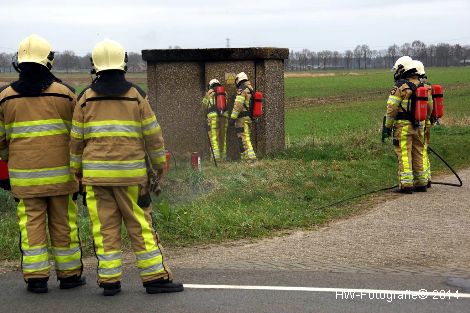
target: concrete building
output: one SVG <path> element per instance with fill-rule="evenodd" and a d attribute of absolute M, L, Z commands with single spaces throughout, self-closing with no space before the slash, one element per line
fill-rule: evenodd
<path fill-rule="evenodd" d="M 257 154 L 261 156 L 284 149 L 285 142 L 284 119 L 284 59 L 288 58 L 289 49 L 275 48 L 221 48 L 219 49 L 181 49 L 143 50 L 142 55 L 147 64 L 147 75 L 150 101 L 162 127 L 167 148 L 173 152 L 177 157 L 188 157 L 191 152 L 197 151 L 205 157 L 209 156 L 209 146 L 206 130 L 205 116 L 202 111 L 201 102 L 207 88 L 208 81 L 213 78 L 217 78 L 225 87 L 228 93 L 229 109 L 231 110 L 236 94 L 234 80 L 236 73 L 243 71 L 247 74 L 254 85 L 255 89 L 263 92 L 265 99 L 263 110 L 263 117 L 253 123 L 253 145 Z M 229 127 L 228 134 L 228 155 L 233 159 L 238 158 L 238 143 L 233 129 Z"/>

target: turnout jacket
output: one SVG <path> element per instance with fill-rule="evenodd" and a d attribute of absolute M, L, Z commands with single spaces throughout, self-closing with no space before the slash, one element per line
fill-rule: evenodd
<path fill-rule="evenodd" d="M 397 115 L 400 113 L 406 113 L 407 108 L 411 108 L 411 98 L 413 94 L 412 89 L 408 86 L 407 81 L 413 83 L 417 87 L 421 84 L 417 77 L 412 77 L 405 80 L 399 80 L 391 91 L 387 101 L 386 120 L 385 126 L 389 128 L 393 127 L 397 120 Z M 432 109 L 432 104 L 431 106 L 431 110 L 429 110 L 429 101 L 428 103 L 427 118 L 429 119 Z M 410 124 L 412 122 L 405 120 L 400 120 L 400 123 Z"/>
<path fill-rule="evenodd" d="M 80 96 L 73 116 L 70 147 L 70 166 L 73 173 L 83 173 L 82 183 L 86 185 L 109 186 L 125 186 L 143 184 L 147 183 L 146 153 L 148 154 L 152 167 L 158 169 L 163 168 L 166 161 L 164 144 L 161 129 L 147 99 L 146 95 L 137 85 L 132 85 L 125 93 L 119 96 L 107 96 L 99 94 L 89 87 L 84 90 Z"/>
<path fill-rule="evenodd" d="M 216 111 L 217 110 L 216 105 L 216 101 L 215 96 L 216 98 L 216 93 L 214 89 L 209 89 L 205 95 L 202 101 L 202 106 L 205 113 L 207 113 L 207 117 L 214 117 L 218 115 Z M 222 115 L 222 116 L 227 117 L 228 117 L 228 111 L 224 111 Z M 227 93 L 225 92 L 226 99 L 228 97 Z"/>
<path fill-rule="evenodd" d="M 78 190 L 78 186 L 69 168 L 69 154 L 68 150 L 73 110 L 76 104 L 76 98 L 73 89 L 59 82 L 53 82 L 44 90 L 36 94 L 22 95 L 10 86 L 4 87 L 0 92 L 0 155 L 2 159 L 8 160 L 11 186 L 13 195 L 18 198 L 30 198 L 70 194 Z"/>
<path fill-rule="evenodd" d="M 242 88 L 237 90 L 237 97 L 236 95 L 234 106 L 231 115 L 231 119 L 235 119 L 243 117 L 246 117 L 250 115 L 249 109 L 250 105 L 250 101 L 252 96 L 251 92 L 253 89 L 250 82 L 248 81 L 246 82 L 245 82 Z"/>

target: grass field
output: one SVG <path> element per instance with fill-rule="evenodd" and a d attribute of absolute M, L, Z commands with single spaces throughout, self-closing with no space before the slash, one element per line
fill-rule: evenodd
<path fill-rule="evenodd" d="M 381 120 L 385 110 L 385 102 L 392 85 L 392 74 L 386 70 L 350 72 L 337 71 L 316 77 L 286 77 L 285 82 L 286 112 L 286 150 L 249 166 L 238 162 L 222 164 L 218 169 L 205 162 L 203 172 L 194 172 L 185 165 L 180 165 L 177 171 L 170 171 L 165 180 L 163 194 L 156 200 L 154 211 L 160 235 L 166 245 L 176 246 L 273 235 L 274 231 L 300 228 L 312 228 L 336 218 L 347 216 L 364 207 L 354 202 L 321 209 L 326 204 L 347 197 L 396 184 L 396 160 L 390 142 L 383 145 L 380 141 Z M 431 81 L 445 85 L 446 114 L 442 124 L 433 129 L 432 146 L 457 168 L 468 167 L 470 163 L 470 75 L 470 68 L 432 68 L 427 71 Z M 14 205 L 5 193 L 0 193 L 0 258 L 11 258 L 18 256 L 17 241 L 17 228 L 14 213 Z M 91 239 L 86 211 L 82 209 L 80 218 L 81 234 L 87 254 L 92 252 Z M 431 158 L 433 170 L 444 173 L 445 169 L 435 158 Z M 83 77 L 78 76 L 71 80 L 76 82 L 75 86 L 80 90 L 87 82 Z M 146 83 L 142 76 L 134 76 L 137 83 Z"/>

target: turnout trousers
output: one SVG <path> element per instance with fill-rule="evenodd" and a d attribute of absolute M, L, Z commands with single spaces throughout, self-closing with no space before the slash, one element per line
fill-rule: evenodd
<path fill-rule="evenodd" d="M 227 149 L 226 140 L 226 136 L 228 124 L 228 116 L 223 115 L 219 117 L 216 112 L 212 112 L 207 115 L 207 126 L 208 134 L 212 147 L 214 154 L 214 156 L 217 161 L 221 159 L 223 160 L 226 159 L 226 153 Z"/>
<path fill-rule="evenodd" d="M 425 139 L 424 141 L 425 145 L 424 154 L 424 170 L 426 174 L 427 181 L 430 182 L 431 180 L 431 166 L 429 158 L 428 147 L 430 143 L 431 121 L 427 120 L 424 132 Z"/>
<path fill-rule="evenodd" d="M 395 126 L 394 133 L 394 147 L 397 157 L 399 166 L 398 175 L 399 187 L 402 189 L 407 187 L 420 186 L 427 186 L 427 178 L 424 165 L 425 161 L 424 157 L 425 153 L 424 130 L 421 128 L 414 128 L 411 123 L 407 121 L 399 120 Z"/>
<path fill-rule="evenodd" d="M 256 155 L 253 148 L 251 140 L 251 132 L 250 128 L 251 124 L 251 117 L 240 117 L 235 122 L 235 129 L 238 140 L 241 157 L 242 160 L 256 160 Z"/>
<path fill-rule="evenodd" d="M 105 283 L 113 283 L 121 280 L 122 272 L 121 227 L 123 220 L 127 230 L 137 261 L 137 266 L 140 272 L 140 276 L 143 282 L 159 279 L 172 279 L 172 275 L 169 269 L 163 262 L 162 248 L 159 243 L 159 239 L 152 225 L 151 207 L 139 207 L 138 202 L 140 187 L 136 186 L 86 186 L 86 196 L 89 214 L 91 220 L 95 251 L 98 261 L 98 284 Z"/>
<path fill-rule="evenodd" d="M 80 277 L 83 267 L 81 260 L 81 249 L 77 225 L 77 208 L 76 204 L 72 199 L 72 195 L 62 195 L 56 196 L 20 199 L 17 210 L 20 232 L 20 245 L 22 254 L 21 265 L 22 270 L 25 281 L 31 278 L 48 278 L 50 268 L 47 233 L 46 230 L 46 219 L 51 241 L 51 251 L 54 258 L 57 275 L 58 278 L 64 278 L 76 275 Z"/>

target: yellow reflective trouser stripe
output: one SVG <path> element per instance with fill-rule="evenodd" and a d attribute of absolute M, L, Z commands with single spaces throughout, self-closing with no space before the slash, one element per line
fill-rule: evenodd
<path fill-rule="evenodd" d="M 19 225 L 21 237 L 22 263 L 22 271 L 26 273 L 30 273 L 49 269 L 50 267 L 48 251 L 46 245 L 36 246 L 29 246 L 28 234 L 27 229 L 27 222 L 26 207 L 24 201 L 21 199 L 18 204 L 17 211 L 18 216 L 19 220 Z"/>
<path fill-rule="evenodd" d="M 98 269 L 98 273 L 100 277 L 105 278 L 110 278 L 117 277 L 121 276 L 122 272 L 122 253 L 119 251 L 112 251 L 105 254 L 98 254 L 97 252 L 97 257 L 99 262 Z"/>
<path fill-rule="evenodd" d="M 77 216 L 78 208 L 76 204 L 72 199 L 73 195 L 71 194 L 69 195 L 68 206 L 68 220 L 70 232 L 71 245 L 69 246 L 72 248 L 78 247 L 80 245 L 78 233 L 77 220 Z"/>
<path fill-rule="evenodd" d="M 26 226 L 27 222 L 26 209 L 23 199 L 21 199 L 18 204 L 17 211 L 18 216 L 19 220 L 19 224 L 21 239 L 21 246 L 22 250 L 25 250 L 29 248 L 28 239 L 27 229 Z"/>
<path fill-rule="evenodd" d="M 138 197 L 138 186 L 128 186 L 128 195 L 132 203 L 134 214 L 136 218 L 141 226 L 142 232 L 141 234 L 144 240 L 145 250 L 152 250 L 156 247 L 156 243 L 154 239 L 154 235 L 152 232 L 152 227 L 145 218 L 143 209 L 139 207 L 137 203 Z"/>
<path fill-rule="evenodd" d="M 53 247 L 52 251 L 53 253 L 56 264 L 56 268 L 59 270 L 71 270 L 79 268 L 82 266 L 81 261 L 81 252 L 79 238 L 78 234 L 77 219 L 77 212 L 78 208 L 72 198 L 72 195 L 69 195 L 67 212 L 68 214 L 68 225 L 70 230 L 69 234 L 70 238 L 70 246 L 66 248 L 62 247 Z"/>
<path fill-rule="evenodd" d="M 244 123 L 244 127 L 245 141 L 246 146 L 244 151 L 243 156 L 245 159 L 255 159 L 256 157 L 251 143 L 251 139 L 249 123 Z"/>
<path fill-rule="evenodd" d="M 400 181 L 402 185 L 413 185 L 413 174 L 411 165 L 408 154 L 408 134 L 410 125 L 406 125 L 401 128 L 400 140 L 401 158 L 403 169 L 403 170 L 400 174 Z"/>
<path fill-rule="evenodd" d="M 53 252 L 56 268 L 58 270 L 64 271 L 69 270 L 73 270 L 82 267 L 81 258 L 81 252 L 79 247 L 71 249 L 53 248 Z"/>
<path fill-rule="evenodd" d="M 97 203 L 96 197 L 92 186 L 86 186 L 88 211 L 92 224 L 92 230 L 96 254 L 98 261 L 98 275 L 102 278 L 112 278 L 121 276 L 122 257 L 120 251 L 116 251 L 104 252 L 104 243 L 103 236 L 101 232 L 101 223 L 99 219 Z"/>
<path fill-rule="evenodd" d="M 145 251 L 136 253 L 137 261 L 137 265 L 143 275 L 148 275 L 153 274 L 156 269 L 157 273 L 160 269 L 164 270 L 162 261 L 163 261 L 161 253 L 159 249 L 149 252 Z"/>
<path fill-rule="evenodd" d="M 220 156 L 219 147 L 217 137 L 217 117 L 213 117 L 215 118 L 209 118 L 210 128 L 210 136 L 212 147 L 214 154 L 214 155 L 217 160 Z"/>
<path fill-rule="evenodd" d="M 90 219 L 92 223 L 92 232 L 95 245 L 96 255 L 104 254 L 104 250 L 103 237 L 101 233 L 101 224 L 99 218 L 96 198 L 93 190 L 92 186 L 86 186 L 86 197 L 87 203 Z"/>

